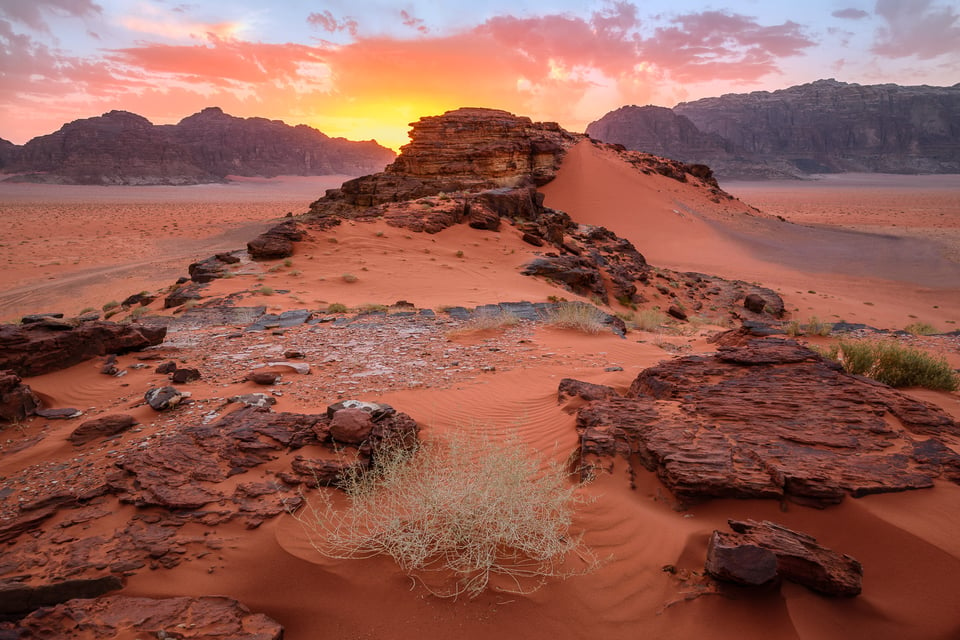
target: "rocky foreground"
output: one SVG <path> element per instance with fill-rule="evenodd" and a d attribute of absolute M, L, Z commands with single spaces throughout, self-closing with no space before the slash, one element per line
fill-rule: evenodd
<path fill-rule="evenodd" d="M 0 416 L 5 422 L 0 491 L 0 637 L 308 638 L 356 636 L 374 625 L 368 611 L 343 623 L 351 597 L 383 600 L 383 622 L 396 631 L 417 612 L 440 635 L 458 629 L 467 638 L 489 637 L 490 624 L 535 638 L 555 637 L 561 628 L 595 629 L 595 617 L 566 618 L 595 594 L 644 576 L 645 583 L 616 606 L 621 613 L 652 598 L 671 629 L 683 620 L 737 613 L 764 638 L 770 595 L 797 603 L 794 583 L 817 594 L 816 605 L 875 629 L 881 619 L 829 599 L 877 598 L 870 571 L 889 576 L 889 566 L 871 563 L 825 540 L 851 499 L 874 494 L 935 491 L 960 484 L 960 427 L 949 413 L 929 402 L 845 372 L 807 347 L 782 335 L 785 303 L 777 293 L 758 284 L 654 267 L 632 243 L 604 227 L 579 224 L 564 212 L 546 207 L 537 187 L 553 179 L 569 148 L 594 143 L 556 127 L 495 110 L 464 109 L 419 121 L 400 157 L 382 172 L 351 181 L 314 202 L 309 213 L 286 221 L 237 250 L 190 264 L 189 277 L 161 292 L 130 295 L 105 323 L 97 313 L 69 320 L 42 313 L 0 330 Z M 468 420 L 502 420 L 524 437 L 524 422 L 579 475 L 618 491 L 624 475 L 635 490 L 620 498 L 624 513 L 640 506 L 670 541 L 645 528 L 643 552 L 624 546 L 583 593 L 551 589 L 543 601 L 567 603 L 563 616 L 524 597 L 516 605 L 485 599 L 481 625 L 474 609 L 441 610 L 426 596 L 408 601 L 395 621 L 388 607 L 409 584 L 381 566 L 358 592 L 365 560 L 303 573 L 315 582 L 299 582 L 277 570 L 246 574 L 258 549 L 296 549 L 281 522 L 355 465 L 375 465 L 378 443 L 426 438 L 466 402 Z M 443 269 L 434 240 L 456 232 L 484 243 L 502 243 L 498 278 L 520 277 L 540 287 L 540 300 L 423 308 L 404 300 L 360 310 L 274 306 L 275 285 L 299 286 L 289 271 L 365 231 L 377 240 L 394 231 L 411 244 L 396 255 L 419 254 L 422 268 Z M 709 201 L 729 202 L 705 167 L 604 146 L 641 178 L 681 185 Z M 551 324 L 568 297 L 593 314 L 595 335 L 584 337 Z M 656 333 L 628 325 L 626 310 L 661 310 Z M 595 514 L 598 526 L 584 525 L 587 541 L 622 527 Z M 710 516 L 697 507 L 715 503 L 724 514 L 713 529 L 702 530 Z M 326 612 L 318 623 L 287 601 Z M 280 585 L 273 601 L 261 584 L 245 587 L 251 581 Z M 732 498 L 762 517 L 740 517 Z M 96 403 L 79 390 L 97 387 Z M 166 578 L 183 593 L 158 587 Z"/>

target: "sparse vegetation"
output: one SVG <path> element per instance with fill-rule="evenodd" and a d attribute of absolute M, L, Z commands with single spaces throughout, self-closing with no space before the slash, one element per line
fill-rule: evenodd
<path fill-rule="evenodd" d="M 551 464 L 545 472 L 534 455 L 514 441 L 499 442 L 486 438 L 458 433 L 435 442 L 409 447 L 394 446 L 378 449 L 373 468 L 354 467 L 339 482 L 349 501 L 344 509 L 337 509 L 325 493 L 319 505 L 310 500 L 299 517 L 314 547 L 327 558 L 356 559 L 388 554 L 415 580 L 419 579 L 432 593 L 443 597 L 478 596 L 491 586 L 500 591 L 523 593 L 534 591 L 552 577 L 567 577 L 592 570 L 597 563 L 578 537 L 570 533 L 574 509 L 580 500 L 576 487 L 568 484 L 566 472 Z M 567 555 L 575 550 L 587 563 L 579 570 L 570 570 L 562 565 Z M 457 582 L 438 585 L 426 576 L 437 571 L 441 581 L 451 572 Z"/>
<path fill-rule="evenodd" d="M 915 322 L 906 326 L 903 330 L 914 335 L 921 336 L 934 335 L 940 332 L 935 327 L 928 323 L 920 322 Z"/>
<path fill-rule="evenodd" d="M 327 242 L 332 244 L 336 244 L 338 243 L 338 239 L 335 237 L 332 236 L 327 238 Z"/>
<path fill-rule="evenodd" d="M 499 311 L 497 312 L 482 312 L 476 314 L 457 329 L 451 330 L 447 335 L 451 337 L 473 332 L 498 330 L 517 325 L 520 322 L 518 317 L 508 312 Z"/>
<path fill-rule="evenodd" d="M 951 368 L 945 359 L 915 348 L 890 340 L 883 341 L 861 340 L 842 340 L 831 347 L 819 351 L 825 356 L 841 363 L 845 370 L 851 373 L 866 376 L 893 387 L 905 387 L 918 386 L 934 390 L 953 391 L 960 387 L 960 377 Z"/>
<path fill-rule="evenodd" d="M 341 277 L 344 282 L 349 283 L 353 283 L 358 281 L 358 277 L 350 273 L 344 273 Z"/>
<path fill-rule="evenodd" d="M 288 268 L 290 268 L 292 265 L 293 264 L 291 259 L 288 258 L 283 261 L 283 265 Z"/>
<path fill-rule="evenodd" d="M 115 300 L 103 304 L 102 311 L 106 312 L 115 309 L 120 306 L 119 302 Z"/>
<path fill-rule="evenodd" d="M 455 256 L 459 258 L 463 258 L 464 257 L 464 253 L 462 250 L 458 250 L 457 252 L 456 250 Z"/>
<path fill-rule="evenodd" d="M 265 285 L 257 288 L 253 290 L 253 293 L 257 295 L 270 296 L 274 294 L 275 292 L 273 288 Z"/>
<path fill-rule="evenodd" d="M 78 312 L 78 315 L 83 315 L 91 312 L 96 311 L 95 307 L 85 307 Z"/>
<path fill-rule="evenodd" d="M 559 304 L 552 310 L 546 322 L 557 327 L 574 329 L 585 333 L 594 334 L 601 333 L 606 327 L 606 315 L 594 306 L 585 303 L 575 302 L 564 302 Z"/>
<path fill-rule="evenodd" d="M 329 313 L 344 313 L 348 312 L 348 308 L 345 304 L 341 303 L 332 303 L 328 305 L 326 312 Z"/>
<path fill-rule="evenodd" d="M 658 309 L 644 309 L 637 312 L 632 321 L 634 328 L 639 330 L 651 332 L 659 329 L 669 321 L 669 317 L 665 313 Z"/>

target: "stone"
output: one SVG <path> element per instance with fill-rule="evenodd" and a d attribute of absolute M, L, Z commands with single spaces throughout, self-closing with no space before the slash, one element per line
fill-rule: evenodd
<path fill-rule="evenodd" d="M 171 380 L 173 383 L 180 384 L 195 381 L 200 379 L 201 375 L 198 369 L 192 368 L 176 368 L 171 375 Z"/>
<path fill-rule="evenodd" d="M 155 368 L 155 372 L 159 374 L 172 374 L 177 368 L 176 362 L 172 361 L 167 361 L 162 363 Z"/>
<path fill-rule="evenodd" d="M 77 599 L 91 599 L 122 588 L 124 584 L 119 577 L 112 575 L 102 575 L 94 578 L 66 580 L 39 584 L 24 584 L 16 582 L 0 582 L 0 614 L 24 614 L 43 607 L 47 607 Z"/>
<path fill-rule="evenodd" d="M 838 553 L 819 544 L 815 538 L 768 521 L 759 522 L 751 520 L 739 521 L 730 519 L 729 524 L 734 533 L 714 531 L 709 541 L 705 566 L 707 572 L 716 579 L 751 586 L 766 584 L 778 576 L 797 583 L 827 596 L 850 597 L 861 594 L 863 569 L 857 560 L 848 555 Z"/>
<path fill-rule="evenodd" d="M 335 412 L 330 422 L 329 432 L 334 441 L 347 444 L 360 444 L 370 437 L 373 427 L 373 421 L 370 413 L 358 408 L 346 408 Z"/>
<path fill-rule="evenodd" d="M 36 409 L 34 413 L 38 416 L 49 419 L 70 419 L 82 416 L 84 414 L 81 410 L 74 408 L 54 408 L 50 409 Z"/>
<path fill-rule="evenodd" d="M 247 380 L 259 385 L 273 385 L 281 378 L 281 374 L 267 371 L 255 371 L 247 374 L 246 379 Z"/>
<path fill-rule="evenodd" d="M 255 260 L 264 260 L 285 258 L 293 255 L 294 243 L 300 241 L 305 237 L 305 233 L 295 221 L 287 221 L 273 227 L 248 243 L 247 248 L 249 255 Z"/>
<path fill-rule="evenodd" d="M 329 418 L 333 418 L 339 411 L 346 409 L 357 409 L 370 414 L 372 420 L 376 422 L 395 414 L 396 410 L 388 404 L 362 401 L 354 399 L 349 399 L 329 405 L 327 409 L 326 413 Z"/>
<path fill-rule="evenodd" d="M 41 322 L 21 326 L 15 325 L 0 325 L 0 370 L 8 369 L 23 377 L 40 375 L 69 367 L 94 357 L 110 354 L 121 354 L 144 349 L 161 343 L 166 335 L 166 327 L 137 324 L 121 324 L 103 321 L 83 323 L 67 329 L 50 329 Z"/>
<path fill-rule="evenodd" d="M 267 367 L 279 367 L 288 369 L 302 375 L 309 375 L 312 369 L 308 363 L 295 362 L 281 361 L 276 362 L 268 362 Z"/>
<path fill-rule="evenodd" d="M 238 601 L 224 596 L 178 597 L 160 599 L 123 596 L 104 596 L 96 599 L 77 599 L 32 613 L 18 623 L 18 628 L 30 637 L 44 638 L 69 637 L 81 640 L 92 640 L 96 638 L 153 638 L 185 640 L 239 639 L 248 640 L 282 640 L 284 627 L 265 614 L 253 613 Z"/>
<path fill-rule="evenodd" d="M 164 387 L 154 388 L 147 391 L 144 396 L 145 400 L 150 407 L 157 411 L 163 411 L 168 410 L 178 405 L 187 395 L 172 386 L 162 386 Z"/>
<path fill-rule="evenodd" d="M 603 400 L 617 394 L 612 387 L 584 382 L 569 378 L 565 378 L 560 381 L 558 392 L 558 402 L 563 403 L 574 397 L 590 402 L 598 400 Z"/>
<path fill-rule="evenodd" d="M 189 281 L 176 286 L 164 299 L 164 308 L 167 309 L 181 306 L 192 301 L 197 301 L 203 298 L 203 291 L 206 285 L 201 283 L 194 283 Z"/>
<path fill-rule="evenodd" d="M 676 305 L 670 305 L 667 311 L 668 315 L 678 320 L 685 321 L 688 319 L 688 315 L 686 311 L 680 307 Z"/>
<path fill-rule="evenodd" d="M 32 391 L 28 385 L 23 384 L 21 378 L 12 371 L 5 370 L 0 372 L 0 422 L 19 422 L 34 414 L 35 410 L 41 406 L 41 402 L 38 396 Z"/>
<path fill-rule="evenodd" d="M 939 439 L 960 436 L 960 427 L 940 408 L 861 377 L 846 374 L 839 366 L 794 341 L 775 337 L 759 338 L 733 332 L 727 340 L 740 339 L 719 348 L 715 355 L 699 355 L 673 359 L 639 373 L 624 397 L 616 395 L 594 400 L 579 408 L 577 420 L 582 468 L 608 467 L 616 456 L 631 459 L 654 473 L 682 504 L 720 497 L 786 499 L 821 508 L 840 502 L 844 497 L 931 487 L 938 477 L 960 483 L 960 457 Z M 888 424 L 887 414 L 900 425 Z"/>
<path fill-rule="evenodd" d="M 265 408 L 270 406 L 276 404 L 276 399 L 269 395 L 261 393 L 253 393 L 234 396 L 229 398 L 230 402 L 240 403 L 250 407 L 261 407 Z"/>
<path fill-rule="evenodd" d="M 757 313 L 764 313 L 767 306 L 767 302 L 761 295 L 751 293 L 745 297 L 743 306 L 750 311 Z"/>
<path fill-rule="evenodd" d="M 606 288 L 601 274 L 595 263 L 588 259 L 580 256 L 558 256 L 537 258 L 523 266 L 521 274 L 531 276 L 539 276 L 558 283 L 571 291 L 580 295 L 591 296 L 598 296 L 606 300 Z"/>
<path fill-rule="evenodd" d="M 79 446 L 100 438 L 110 437 L 124 431 L 139 423 L 133 416 L 126 414 L 109 414 L 101 417 L 83 422 L 72 432 L 68 438 L 72 444 Z"/>

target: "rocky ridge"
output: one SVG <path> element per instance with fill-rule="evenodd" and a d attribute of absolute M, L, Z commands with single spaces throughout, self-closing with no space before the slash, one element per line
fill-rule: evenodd
<path fill-rule="evenodd" d="M 238 118 L 225 114 L 220 108 L 210 107 L 173 125 L 155 126 L 142 116 L 122 111 L 112 111 L 97 117 L 73 121 L 54 133 L 32 139 L 23 146 L 0 149 L 0 171 L 16 174 L 13 180 L 76 184 L 192 184 L 224 181 L 227 175 L 251 176 L 361 174 L 380 169 L 394 157 L 393 152 L 372 141 L 356 142 L 330 137 L 306 125 L 291 126 L 262 118 Z"/>
<path fill-rule="evenodd" d="M 954 124 L 960 117 L 960 85 L 945 87 L 885 85 L 861 85 L 826 79 L 777 91 L 731 94 L 675 105 L 672 117 L 657 107 L 625 107 L 609 113 L 587 127 L 589 136 L 637 150 L 659 153 L 688 162 L 707 162 L 724 178 L 800 177 L 813 173 L 854 172 L 915 173 L 960 173 L 960 132 Z"/>

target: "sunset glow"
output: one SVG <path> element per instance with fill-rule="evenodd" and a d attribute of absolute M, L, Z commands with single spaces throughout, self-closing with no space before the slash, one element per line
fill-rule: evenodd
<path fill-rule="evenodd" d="M 57 129 L 65 122 L 118 109 L 136 112 L 156 123 L 175 122 L 210 105 L 237 116 L 259 116 L 312 125 L 332 136 L 377 140 L 396 149 L 406 142 L 409 121 L 460 106 L 490 106 L 582 130 L 589 122 L 626 103 L 671 106 L 680 101 L 731 92 L 772 90 L 831 76 L 847 82 L 952 85 L 960 72 L 960 14 L 953 3 L 938 0 L 812 1 L 787 9 L 778 3 L 726 2 L 720 9 L 693 2 L 493 2 L 453 11 L 421 0 L 387 8 L 374 2 L 328 3 L 315 11 L 243 2 L 172 5 L 156 0 L 134 2 L 78 0 L 0 1 L 0 43 L 4 51 L 0 92 L 0 137 L 19 143 Z"/>

